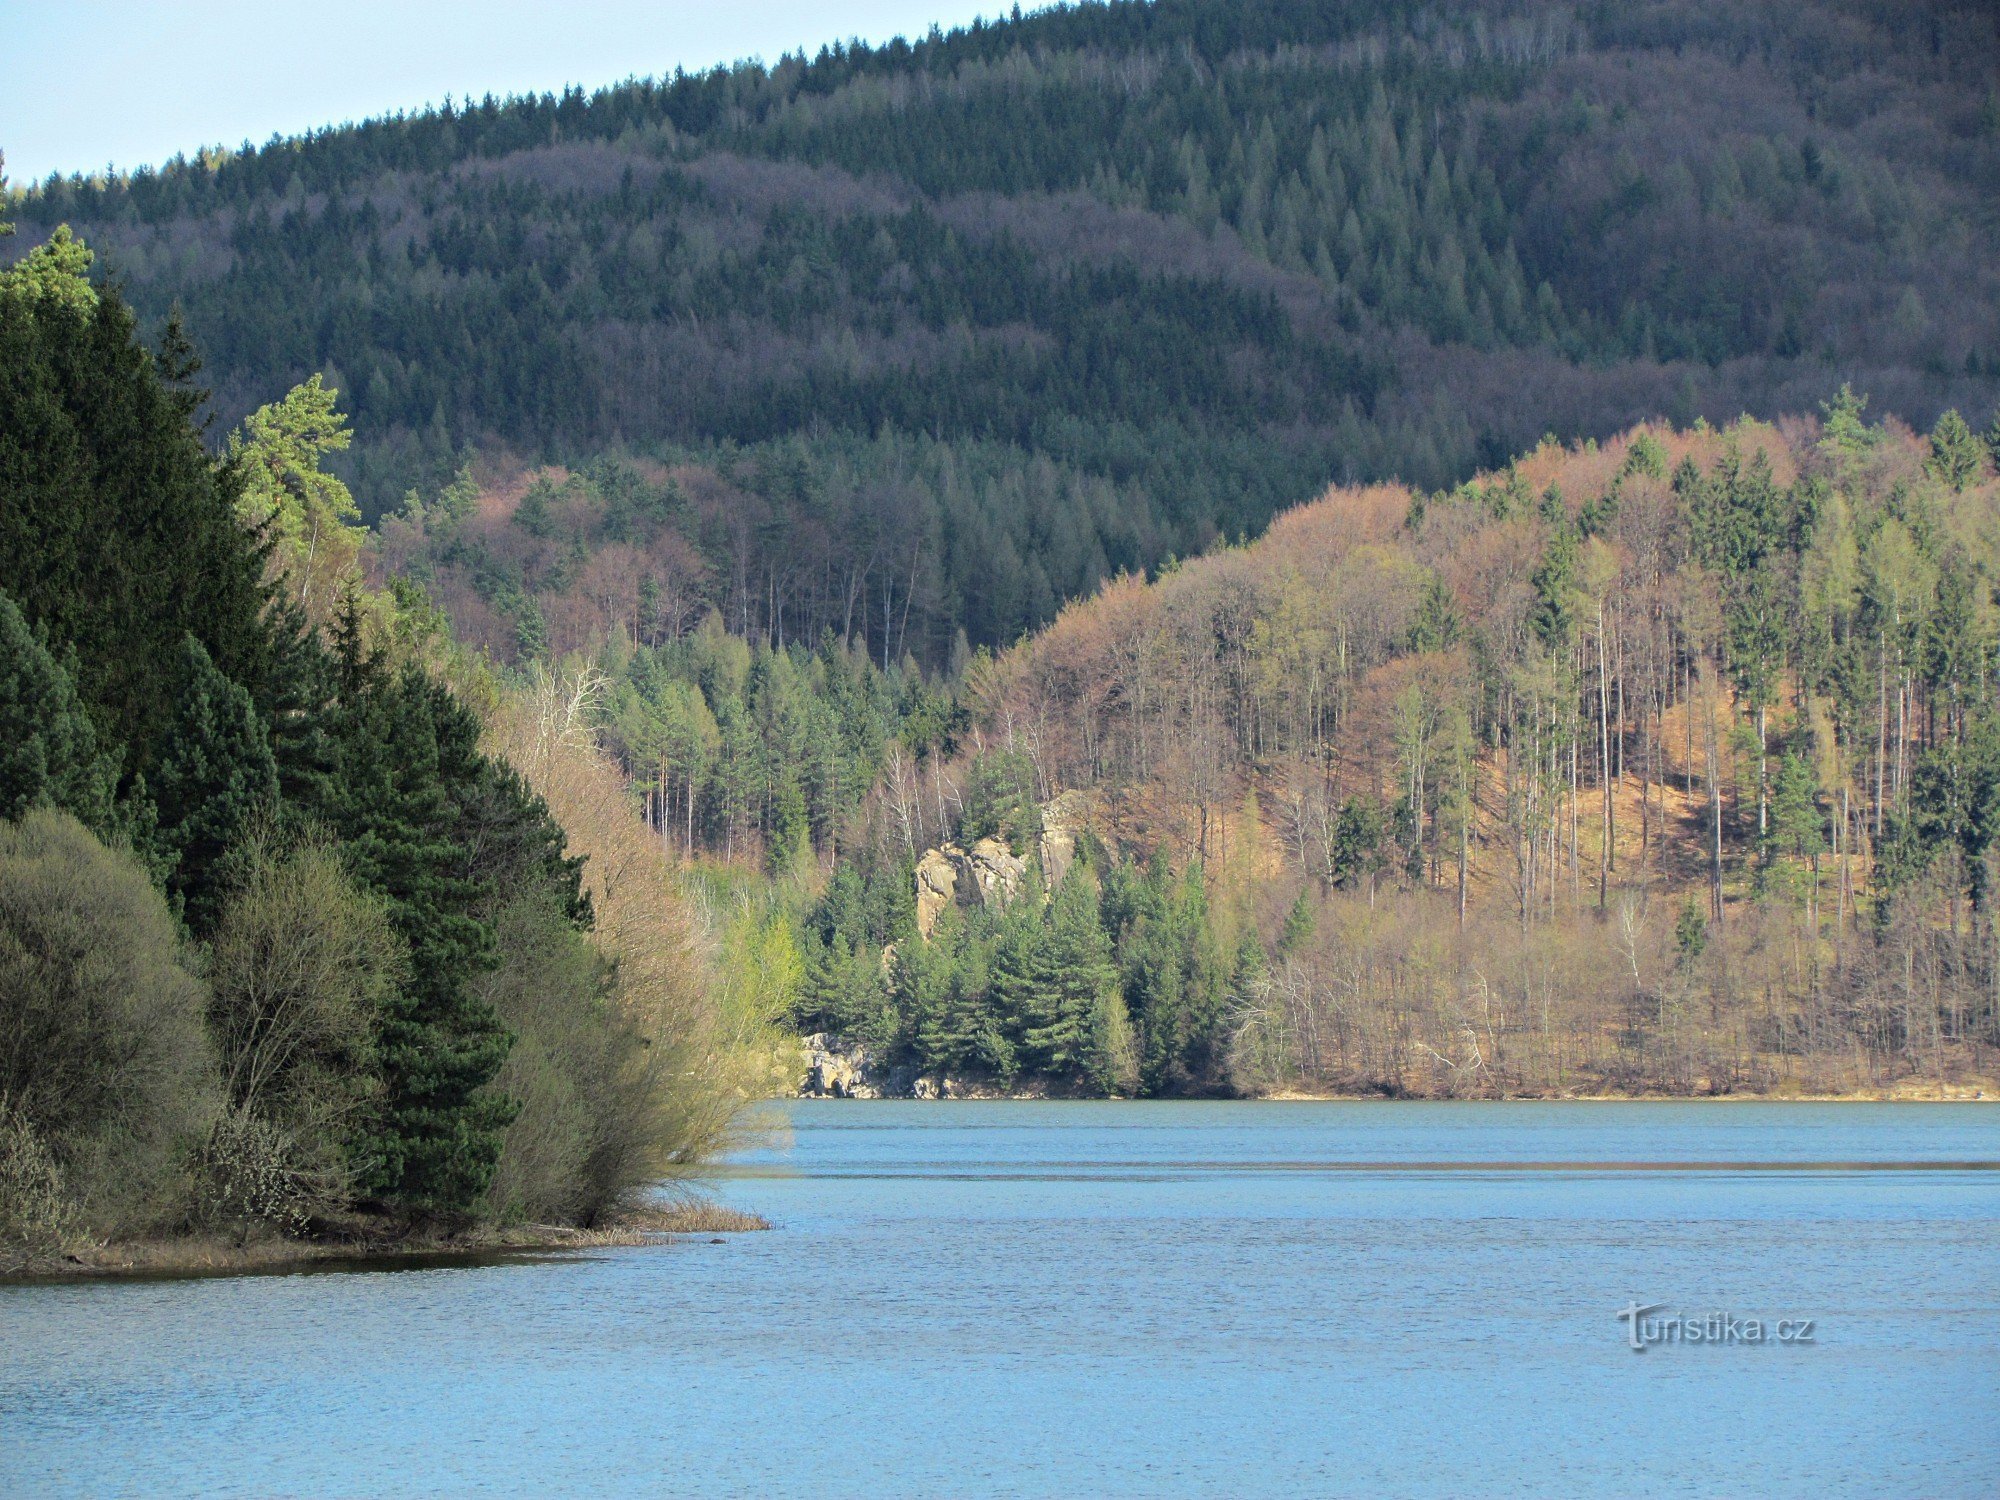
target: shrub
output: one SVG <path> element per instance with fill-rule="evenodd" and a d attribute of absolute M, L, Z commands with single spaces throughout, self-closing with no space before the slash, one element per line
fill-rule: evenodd
<path fill-rule="evenodd" d="M 57 1258 L 85 1233 L 81 1215 L 69 1193 L 60 1164 L 25 1117 L 11 1107 L 0 1105 L 0 1272 L 31 1270 Z"/>
<path fill-rule="evenodd" d="M 635 814 L 622 776 L 596 749 L 582 711 L 589 701 L 587 683 L 543 677 L 534 691 L 505 703 L 490 730 L 492 747 L 519 769 L 567 833 L 570 854 L 587 857 L 583 878 L 596 919 L 592 934 L 554 931 L 559 912 L 519 902 L 499 915 L 502 968 L 483 982 L 494 1008 L 517 1036 L 517 1054 L 496 1084 L 521 1101 L 521 1115 L 510 1129 L 489 1206 L 517 1213 L 550 1212 L 587 1224 L 663 1179 L 701 1161 L 725 1144 L 746 1094 L 766 1087 L 771 1041 L 769 1018 L 714 976 L 662 843 Z M 532 1186 L 556 1183 L 555 1163 L 563 1153 L 582 1166 L 568 1199 Z"/>
<path fill-rule="evenodd" d="M 184 964 L 179 934 L 161 896 L 131 854 L 108 849 L 67 813 L 36 809 L 16 823 L 0 823 L 0 1098 L 48 1151 L 85 1223 L 103 1233 L 149 1221 L 165 1207 L 175 1186 L 181 1149 L 204 1136 L 215 1114 L 214 1055 L 202 1021 L 207 992 Z"/>
<path fill-rule="evenodd" d="M 372 1072 L 372 1032 L 377 1009 L 395 990 L 408 958 L 380 903 L 355 888 L 332 848 L 313 841 L 283 853 L 261 834 L 243 846 L 237 861 L 246 874 L 222 911 L 211 950 L 209 1024 L 218 1049 L 227 1114 L 217 1121 L 199 1153 L 193 1220 L 210 1228 L 226 1220 L 246 1229 L 262 1222 L 296 1234 L 352 1197 L 348 1141 L 379 1091 Z"/>
<path fill-rule="evenodd" d="M 495 1085 L 519 1104 L 519 1112 L 508 1129 L 487 1202 L 491 1212 L 506 1220 L 590 1222 L 626 1184 L 606 1176 L 607 1155 L 625 1112 L 622 1083 L 638 1041 L 607 1002 L 604 967 L 587 938 L 565 919 L 553 902 L 529 894 L 503 908 L 496 923 L 502 967 L 475 985 L 516 1038 Z"/>

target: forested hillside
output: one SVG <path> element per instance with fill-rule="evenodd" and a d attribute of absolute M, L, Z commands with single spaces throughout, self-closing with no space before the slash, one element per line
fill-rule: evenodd
<path fill-rule="evenodd" d="M 929 38 L 554 97 L 467 102 L 117 176 L 45 181 L 12 195 L 24 250 L 66 221 L 90 237 L 149 318 L 180 302 L 230 422 L 318 372 L 355 416 L 359 442 L 335 460 L 370 520 L 442 491 L 469 459 L 489 478 L 557 460 L 601 487 L 618 462 L 683 481 L 648 486 L 645 534 L 552 531 L 565 552 L 631 547 L 620 564 L 660 592 L 687 587 L 745 635 L 815 641 L 822 630 L 943 665 L 962 627 L 970 645 L 1007 643 L 1104 578 L 1246 534 L 1333 481 L 1449 486 L 1552 433 L 1603 437 L 1644 419 L 1811 411 L 1845 379 L 1922 429 L 1949 405 L 1982 422 L 2000 396 L 2000 271 L 1989 252 L 2000 183 L 1995 13 L 1951 0 L 1597 4 L 1206 4 L 1169 0 L 1059 9 Z M 506 632 L 534 631 L 519 581 L 489 578 L 480 598 Z"/>
<path fill-rule="evenodd" d="M 387 1239 L 484 1223 L 594 1224 L 717 1144 L 738 1105 L 756 1027 L 724 1007 L 673 873 L 570 706 L 522 680 L 503 684 L 455 649 L 418 593 L 364 588 L 351 498 L 317 462 L 344 434 L 317 382 L 260 408 L 216 455 L 204 447 L 195 367 L 175 327 L 149 349 L 115 288 L 91 282 L 89 249 L 63 233 L 0 274 L 0 1272 L 73 1258 L 112 1237 Z"/>
<path fill-rule="evenodd" d="M 1206 874 L 1210 943 L 1239 956 L 1208 1002 L 1209 1054 L 1236 1081 L 1454 1094 L 1604 1088 L 1845 1087 L 1989 1066 L 2000 1039 L 1993 898 L 2000 826 L 2000 701 L 1995 691 L 2000 428 L 1981 439 L 1950 411 L 1927 438 L 1864 421 L 1862 400 L 1844 390 L 1817 420 L 1636 430 L 1604 445 L 1544 446 L 1503 471 L 1434 495 L 1394 486 L 1339 490 L 1278 520 L 1266 537 L 1147 582 L 1120 579 L 972 683 L 973 713 L 994 746 L 1031 764 L 1033 794 L 1087 799 L 1111 936 L 1130 933 L 1118 859 L 1157 853 Z M 1159 1020 L 1129 969 L 1124 994 L 1142 1043 Z M 1184 990 L 1167 1024 L 1186 1026 Z"/>

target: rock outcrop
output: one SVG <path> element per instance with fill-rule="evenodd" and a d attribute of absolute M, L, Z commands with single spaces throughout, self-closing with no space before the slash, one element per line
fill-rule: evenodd
<path fill-rule="evenodd" d="M 976 841 L 969 852 L 959 850 L 952 855 L 961 881 L 966 889 L 984 906 L 990 909 L 1003 906 L 1017 893 L 1027 874 L 1026 862 L 1014 855 L 1006 844 L 999 839 L 987 837 Z"/>
<path fill-rule="evenodd" d="M 939 915 L 956 901 L 957 869 L 950 855 L 956 851 L 955 846 L 927 850 L 917 864 L 915 873 L 916 895 L 916 916 L 919 933 L 927 939 Z"/>
<path fill-rule="evenodd" d="M 1051 891 L 1060 885 L 1074 859 L 1078 834 L 1085 826 L 1085 802 L 1081 793 L 1073 790 L 1062 793 L 1041 808 L 1043 828 L 1039 843 L 1045 882 Z"/>
<path fill-rule="evenodd" d="M 806 1062 L 805 1075 L 799 1090 L 801 1097 L 871 1099 L 882 1097 L 868 1047 L 863 1044 L 849 1044 L 827 1033 L 816 1033 L 803 1038 Z"/>
<path fill-rule="evenodd" d="M 943 911 L 953 905 L 993 908 L 1003 906 L 1019 892 L 1028 877 L 1028 864 L 999 839 L 988 837 L 975 841 L 969 850 L 950 842 L 926 851 L 917 863 L 915 876 L 918 933 L 927 939 Z M 1042 807 L 1043 829 L 1037 851 L 1047 889 L 1059 885 L 1074 859 L 1077 835 L 1083 826 L 1085 806 L 1080 794 L 1068 791 Z"/>
<path fill-rule="evenodd" d="M 1064 1086 L 1053 1087 L 1044 1079 L 1017 1081 L 1010 1087 L 990 1075 L 975 1073 L 959 1076 L 921 1073 L 912 1065 L 886 1066 L 870 1046 L 834 1034 L 816 1033 L 803 1039 L 805 1065 L 797 1094 L 803 1098 L 870 1100 L 882 1099 L 949 1100 L 1053 1097 L 1065 1093 Z"/>

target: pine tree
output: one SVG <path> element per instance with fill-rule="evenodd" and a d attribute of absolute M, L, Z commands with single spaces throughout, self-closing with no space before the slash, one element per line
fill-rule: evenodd
<path fill-rule="evenodd" d="M 1279 957 L 1288 957 L 1298 952 L 1314 931 L 1315 917 L 1309 894 L 1303 889 L 1287 913 L 1276 950 Z"/>
<path fill-rule="evenodd" d="M 233 858 L 255 820 L 274 811 L 279 790 L 276 763 L 248 691 L 221 674 L 198 640 L 185 639 L 176 687 L 177 709 L 151 778 L 160 818 L 155 842 L 172 867 L 167 884 L 191 929 L 199 936 L 210 932 L 228 894 Z"/>
<path fill-rule="evenodd" d="M 1032 968 L 1035 980 L 1024 1001 L 1023 1055 L 1044 1072 L 1088 1082 L 1108 1093 L 1118 1084 L 1111 1040 L 1114 1000 L 1122 1011 L 1110 945 L 1099 920 L 1096 884 L 1088 871 L 1080 866 L 1069 872 L 1050 903 L 1041 940 L 1035 947 Z"/>
<path fill-rule="evenodd" d="M 997 1020 L 1012 1041 L 1018 1042 L 1020 1063 L 1031 1069 L 1038 1069 L 1043 1061 L 1026 1043 L 1027 1033 L 1045 1013 L 1042 991 L 1050 975 L 1044 954 L 1046 933 L 1039 909 L 1039 891 L 1032 900 L 1025 891 L 1017 894 L 1001 914 L 996 926 L 991 975 L 991 997 Z"/>
<path fill-rule="evenodd" d="M 1336 884 L 1349 889 L 1362 886 L 1372 889 L 1373 880 L 1388 863 L 1383 846 L 1387 831 L 1384 811 L 1379 800 L 1371 796 L 1356 796 L 1348 799 L 1341 808 L 1336 825 L 1332 861 L 1332 872 Z"/>
<path fill-rule="evenodd" d="M 1547 547 L 1542 561 L 1530 580 L 1536 595 L 1531 621 L 1535 634 L 1547 648 L 1559 649 L 1573 639 L 1577 624 L 1578 537 L 1559 501 L 1553 508 L 1558 513 L 1550 522 Z"/>
<path fill-rule="evenodd" d="M 1769 824 L 1770 855 L 1785 854 L 1808 858 L 1821 854 L 1825 847 L 1825 819 L 1818 806 L 1819 785 L 1810 760 L 1799 754 L 1788 751 L 1780 760 L 1772 788 Z"/>
<path fill-rule="evenodd" d="M 1930 452 L 1925 462 L 1925 469 L 1955 492 L 1960 492 L 1979 478 L 1985 466 L 1986 455 L 1984 445 L 1974 434 L 1956 409 L 1948 409 L 1940 417 L 1930 433 Z"/>
<path fill-rule="evenodd" d="M 32 626 L 77 652 L 70 669 L 77 695 L 93 720 L 100 746 L 122 748 L 126 774 L 151 765 L 173 713 L 183 640 L 194 635 L 224 673 L 262 698 L 274 651 L 261 543 L 239 525 L 235 503 L 237 476 L 214 465 L 189 417 L 186 389 L 163 378 L 162 367 L 136 339 L 134 316 L 111 285 L 94 289 L 82 278 L 88 252 L 68 240 L 38 249 L 0 278 L 0 582 Z M 181 374 L 181 361 L 169 351 L 167 373 Z"/>
<path fill-rule="evenodd" d="M 353 876 L 385 902 L 392 925 L 409 949 L 409 971 L 376 1020 L 376 1050 L 383 1098 L 352 1147 L 364 1188 L 382 1205 L 414 1217 L 456 1215 L 474 1204 L 492 1176 L 505 1127 L 515 1113 L 511 1100 L 487 1090 L 512 1041 L 487 1004 L 473 996 L 468 981 L 497 961 L 490 912 L 495 881 L 477 852 L 474 818 L 491 791 L 491 766 L 477 753 L 478 723 L 444 688 L 411 665 L 396 673 L 361 651 L 359 618 L 351 602 L 339 625 L 336 697 L 327 714 L 334 766 L 308 810 L 340 838 Z"/>
<path fill-rule="evenodd" d="M 29 628 L 14 601 L 0 591 L 0 820 L 15 821 L 32 806 L 52 806 L 71 813 L 101 838 L 109 837 L 114 823 L 113 795 L 119 757 L 115 752 L 99 753 L 94 725 L 77 697 L 71 675 Z"/>

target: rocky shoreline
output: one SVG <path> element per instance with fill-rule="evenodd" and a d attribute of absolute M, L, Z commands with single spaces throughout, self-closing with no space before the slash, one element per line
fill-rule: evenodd
<path fill-rule="evenodd" d="M 804 1071 L 796 1096 L 803 1099 L 902 1100 L 1042 1100 L 1102 1096 L 1078 1094 L 1039 1079 L 1006 1087 L 990 1075 L 927 1074 L 910 1064 L 891 1064 L 867 1044 L 824 1032 L 803 1037 Z M 1739 1089 L 1677 1093 L 1607 1091 L 1585 1087 L 1574 1091 L 1462 1096 L 1395 1094 L 1381 1089 L 1321 1090 L 1286 1089 L 1241 1097 L 1276 1102 L 1400 1101 L 1461 1102 L 1537 1101 L 1542 1102 L 2000 1102 L 2000 1081 L 1978 1078 L 1955 1083 L 1911 1078 L 1883 1086 L 1835 1093 L 1806 1091 L 1779 1084 L 1767 1090 Z"/>
<path fill-rule="evenodd" d="M 885 1099 L 943 1100 L 1049 1099 L 1072 1096 L 1040 1079 L 1010 1087 L 987 1075 L 927 1074 L 909 1064 L 889 1065 L 867 1043 L 851 1042 L 829 1033 L 815 1033 L 802 1039 L 805 1060 L 804 1075 L 797 1094 L 800 1098 L 872 1100 Z"/>

